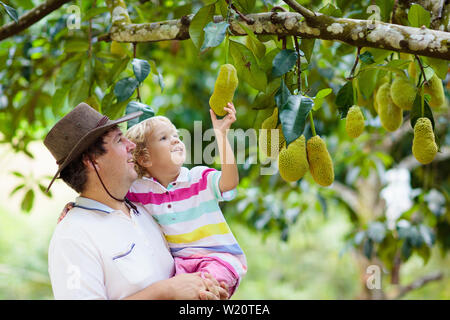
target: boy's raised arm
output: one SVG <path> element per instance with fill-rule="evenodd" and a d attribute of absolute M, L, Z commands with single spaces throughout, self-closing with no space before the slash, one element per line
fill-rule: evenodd
<path fill-rule="evenodd" d="M 216 114 L 210 109 L 211 118 L 217 141 L 221 163 L 221 169 L 222 173 L 219 182 L 219 186 L 221 193 L 235 189 L 239 182 L 239 175 L 233 151 L 227 137 L 227 133 L 232 123 L 236 121 L 236 111 L 234 106 L 232 103 L 228 103 L 227 107 L 223 109 L 229 113 L 223 119 L 217 119 Z"/>

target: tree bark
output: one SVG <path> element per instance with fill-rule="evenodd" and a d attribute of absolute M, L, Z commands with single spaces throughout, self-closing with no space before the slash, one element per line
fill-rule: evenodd
<path fill-rule="evenodd" d="M 66 3 L 70 2 L 72 0 L 49 0 L 29 11 L 19 18 L 18 23 L 12 22 L 0 28 L 0 41 L 17 34 L 26 29 L 46 16 L 52 12 L 56 10 Z"/>
<path fill-rule="evenodd" d="M 421 28 L 415 28 L 401 25 L 353 19 L 336 18 L 317 13 L 313 18 L 309 16 L 307 20 L 301 14 L 292 12 L 271 12 L 246 15 L 255 22 L 250 24 L 239 18 L 230 20 L 230 32 L 234 35 L 243 36 L 247 33 L 239 26 L 238 22 L 244 25 L 258 35 L 276 35 L 281 37 L 294 35 L 304 38 L 310 38 L 340 41 L 356 47 L 369 47 L 409 53 L 418 55 L 450 60 L 449 46 L 450 42 L 450 32 Z M 115 7 L 114 11 L 112 25 L 110 32 L 110 38 L 115 41 L 124 42 L 151 42 L 173 40 L 184 40 L 189 38 L 189 26 L 194 15 L 185 16 L 178 20 L 169 20 L 160 22 L 137 24 L 126 23 L 128 16 L 123 7 Z M 224 21 L 222 16 L 214 16 L 214 22 Z"/>

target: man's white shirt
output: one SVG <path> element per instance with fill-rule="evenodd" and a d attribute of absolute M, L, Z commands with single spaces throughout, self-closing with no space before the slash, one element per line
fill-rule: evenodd
<path fill-rule="evenodd" d="M 174 273 L 174 263 L 166 242 L 157 223 L 142 208 L 138 214 L 131 210 L 131 218 L 119 210 L 114 210 L 99 202 L 83 197 L 77 197 L 75 206 L 57 226 L 50 242 L 48 259 L 49 263 L 49 273 L 55 299 L 121 299 L 133 294 L 158 281 L 170 278 Z"/>

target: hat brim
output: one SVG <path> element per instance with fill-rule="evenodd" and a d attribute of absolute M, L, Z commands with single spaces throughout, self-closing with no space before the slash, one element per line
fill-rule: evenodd
<path fill-rule="evenodd" d="M 64 161 L 60 164 L 58 169 L 47 188 L 46 192 L 48 192 L 53 183 L 60 173 L 68 164 L 74 160 L 84 152 L 88 147 L 94 143 L 96 139 L 103 135 L 107 130 L 116 125 L 130 120 L 138 117 L 143 114 L 142 110 L 137 112 L 131 113 L 123 117 L 116 120 L 110 120 L 104 125 L 98 127 L 86 133 L 72 149 L 67 156 Z"/>

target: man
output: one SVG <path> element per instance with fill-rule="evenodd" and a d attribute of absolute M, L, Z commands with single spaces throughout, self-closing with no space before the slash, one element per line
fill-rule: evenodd
<path fill-rule="evenodd" d="M 226 289 L 219 286 L 216 280 L 209 275 L 204 279 L 198 274 L 187 274 L 171 277 L 174 273 L 174 263 L 161 232 L 153 218 L 146 214 L 140 214 L 138 208 L 124 197 L 132 183 L 137 177 L 131 153 L 136 146 L 123 136 L 118 124 L 140 116 L 141 112 L 130 114 L 112 122 L 85 103 L 81 103 L 54 125 L 43 142 L 57 161 L 58 169 L 47 190 L 58 176 L 81 195 L 75 201 L 74 207 L 56 227 L 49 248 L 49 272 L 55 299 L 226 299 L 228 295 Z"/>

